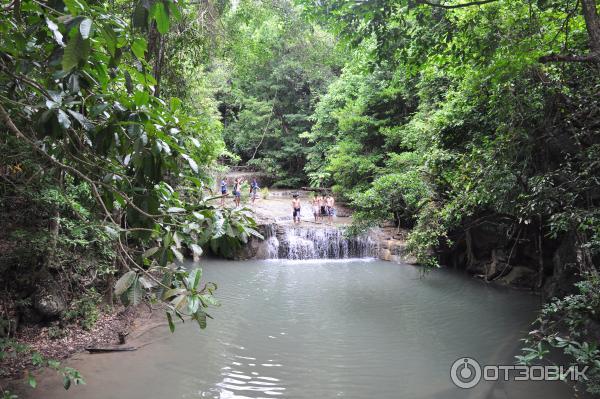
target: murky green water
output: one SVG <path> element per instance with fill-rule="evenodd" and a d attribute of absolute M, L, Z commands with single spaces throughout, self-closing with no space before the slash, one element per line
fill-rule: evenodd
<path fill-rule="evenodd" d="M 332 398 L 528 398 L 532 397 L 559 398 L 569 397 L 567 387 L 560 383 L 482 383 L 470 390 L 457 389 L 451 382 L 449 373 L 452 362 L 460 357 L 470 356 L 485 364 L 501 362 L 510 364 L 519 344 L 518 339 L 524 335 L 539 306 L 538 298 L 525 293 L 491 287 L 457 274 L 440 269 L 421 279 L 418 268 L 379 261 L 276 261 L 209 261 L 204 264 L 205 276 L 219 283 L 218 296 L 224 306 L 212 312 L 215 318 L 203 332 L 192 322 L 179 326 L 172 336 L 166 326 L 152 331 L 154 343 L 134 352 L 81 356 L 72 363 L 86 375 L 89 384 L 66 391 L 45 379 L 37 393 L 42 398 L 82 398 L 86 399 L 115 398 Z"/>

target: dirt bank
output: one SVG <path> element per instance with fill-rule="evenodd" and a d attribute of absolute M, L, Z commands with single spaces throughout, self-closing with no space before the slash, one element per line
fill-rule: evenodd
<path fill-rule="evenodd" d="M 164 323 L 164 313 L 158 310 L 153 310 L 148 304 L 142 304 L 135 307 L 118 307 L 112 312 L 104 312 L 91 330 L 87 331 L 80 327 L 75 325 L 62 329 L 64 335 L 56 337 L 56 326 L 51 325 L 43 326 L 39 325 L 23 326 L 14 338 L 18 342 L 29 347 L 28 352 L 16 354 L 10 351 L 7 356 L 0 361 L 0 392 L 4 389 L 19 393 L 26 392 L 29 388 L 24 378 L 28 371 L 32 371 L 36 368 L 32 365 L 30 353 L 38 352 L 46 358 L 62 361 L 77 353 L 83 352 L 89 347 L 105 347 L 119 344 L 119 334 L 123 333 L 128 334 L 126 346 L 130 346 L 139 336 L 149 329 Z M 40 370 L 33 373 L 43 375 L 47 374 Z M 50 373 L 56 378 L 55 373 Z"/>

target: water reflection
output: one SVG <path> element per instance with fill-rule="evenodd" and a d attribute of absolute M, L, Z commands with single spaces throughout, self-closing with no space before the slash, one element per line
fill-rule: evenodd
<path fill-rule="evenodd" d="M 207 392 L 203 393 L 202 397 L 222 398 L 266 398 L 283 395 L 286 389 L 279 378 L 272 377 L 265 375 L 260 367 L 281 367 L 283 364 L 265 363 L 260 364 L 254 363 L 249 363 L 231 362 L 231 366 L 222 367 L 221 371 L 222 380 Z M 240 366 L 246 366 L 260 371 L 254 371 L 246 372 L 235 368 Z M 239 359 L 256 360 L 255 358 L 251 357 L 236 355 L 235 357 Z M 209 395 L 214 393 L 214 397 Z M 246 395 L 251 394 L 251 396 Z"/>

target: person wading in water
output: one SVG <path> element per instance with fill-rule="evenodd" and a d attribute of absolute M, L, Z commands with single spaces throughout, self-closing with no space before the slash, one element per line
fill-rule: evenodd
<path fill-rule="evenodd" d="M 294 194 L 293 197 L 292 203 L 293 215 L 293 219 L 294 223 L 300 223 L 300 219 L 301 205 L 300 200 L 298 194 Z"/>

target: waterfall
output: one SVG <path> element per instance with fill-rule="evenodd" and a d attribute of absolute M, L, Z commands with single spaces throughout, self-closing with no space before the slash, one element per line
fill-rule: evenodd
<path fill-rule="evenodd" d="M 265 226 L 265 239 L 267 247 L 266 252 L 267 250 L 267 259 L 277 259 L 279 256 L 279 240 L 277 237 L 277 226 L 274 224 L 270 224 Z"/>
<path fill-rule="evenodd" d="M 291 259 L 295 260 L 308 259 L 335 259 L 376 257 L 378 248 L 375 241 L 366 236 L 348 238 L 344 236 L 344 230 L 333 227 L 301 227 L 282 225 L 271 225 L 266 230 L 266 237 L 268 258 Z"/>

